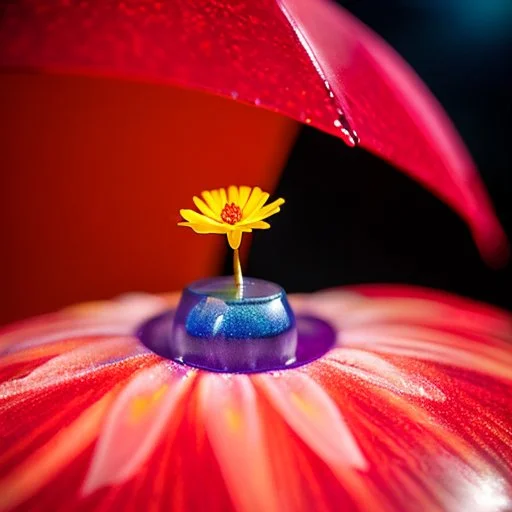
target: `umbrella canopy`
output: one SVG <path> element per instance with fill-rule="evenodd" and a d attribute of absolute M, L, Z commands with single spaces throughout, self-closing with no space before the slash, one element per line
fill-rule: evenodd
<path fill-rule="evenodd" d="M 426 186 L 454 207 L 470 226 L 482 253 L 491 262 L 498 263 L 506 252 L 506 240 L 469 156 L 454 128 L 428 90 L 395 52 L 366 27 L 344 10 L 324 0 L 264 0 L 257 2 L 204 0 L 140 1 L 85 0 L 80 2 L 29 0 L 7 6 L 0 22 L 0 65 L 4 68 L 47 70 L 57 72 L 102 75 L 169 83 L 211 92 L 281 113 L 339 137 L 352 146 L 356 143 L 390 161 Z"/>

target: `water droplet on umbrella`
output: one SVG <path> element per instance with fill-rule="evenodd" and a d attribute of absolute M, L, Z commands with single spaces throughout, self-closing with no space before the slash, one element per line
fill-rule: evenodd
<path fill-rule="evenodd" d="M 342 137 L 346 144 L 352 147 L 356 146 L 359 142 L 359 138 L 355 130 L 351 126 L 346 117 L 343 111 L 340 107 L 335 95 L 328 81 L 324 79 L 324 85 L 329 99 L 334 105 L 337 113 L 337 117 L 333 123 L 335 127 L 341 131 Z"/>
<path fill-rule="evenodd" d="M 359 138 L 356 132 L 350 125 L 343 112 L 338 109 L 338 118 L 334 122 L 334 126 L 340 130 L 342 134 L 344 140 L 348 145 L 352 147 L 356 146 L 359 142 Z"/>

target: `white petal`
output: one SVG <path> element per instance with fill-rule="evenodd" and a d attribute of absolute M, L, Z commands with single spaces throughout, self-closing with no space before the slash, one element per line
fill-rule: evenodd
<path fill-rule="evenodd" d="M 348 348 L 338 348 L 327 354 L 325 360 L 339 370 L 349 375 L 363 379 L 373 384 L 398 394 L 404 394 L 441 402 L 446 400 L 446 396 L 435 384 L 424 378 L 411 372 L 407 373 L 377 355 L 366 351 Z"/>
<path fill-rule="evenodd" d="M 349 467 L 363 470 L 367 468 L 368 464 L 364 455 L 360 449 L 357 442 L 343 418 L 336 404 L 318 383 L 308 376 L 297 371 L 289 371 L 275 377 L 265 374 L 256 377 L 255 381 L 266 394 L 273 405 L 282 415 L 284 419 L 303 441 L 323 460 L 336 472 L 344 468 Z"/>
<path fill-rule="evenodd" d="M 90 468 L 83 485 L 82 492 L 88 494 L 103 486 L 124 482 L 136 474 L 139 468 L 148 458 L 163 435 L 169 436 L 173 434 L 168 427 L 169 420 L 188 389 L 193 379 L 188 376 L 185 368 L 173 363 L 164 362 L 141 371 L 130 381 L 117 398 L 110 411 L 101 432 L 93 457 Z"/>
<path fill-rule="evenodd" d="M 223 477 L 238 512 L 276 512 L 282 510 L 278 505 L 278 497 L 273 478 L 266 444 L 264 440 L 263 428 L 257 406 L 256 394 L 249 377 L 244 375 L 231 376 L 212 374 L 208 374 L 201 378 L 200 391 L 200 404 L 207 434 L 220 466 Z"/>
<path fill-rule="evenodd" d="M 94 343 L 90 343 L 53 358 L 47 362 L 38 367 L 25 377 L 5 382 L 0 385 L 0 395 L 2 399 L 31 391 L 40 390 L 47 387 L 54 386 L 73 379 L 79 378 L 104 367 L 135 356 L 142 356 L 148 353 L 147 349 L 140 344 L 136 338 L 116 338 L 106 339 Z"/>

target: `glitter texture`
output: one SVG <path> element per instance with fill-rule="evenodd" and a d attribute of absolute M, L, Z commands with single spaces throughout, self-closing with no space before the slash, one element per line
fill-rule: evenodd
<path fill-rule="evenodd" d="M 202 300 L 190 311 L 186 321 L 186 330 L 189 335 L 203 338 L 222 337 L 228 339 L 250 339 L 276 336 L 291 328 L 294 324 L 293 315 L 284 294 L 277 297 L 255 301 L 251 299 L 227 302 L 214 298 L 206 298 Z"/>

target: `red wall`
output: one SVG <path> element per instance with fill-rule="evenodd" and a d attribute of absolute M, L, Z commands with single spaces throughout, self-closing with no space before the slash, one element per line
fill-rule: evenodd
<path fill-rule="evenodd" d="M 202 190 L 232 184 L 257 184 L 268 189 L 274 186 L 296 132 L 295 123 L 274 114 L 215 97 L 170 87 L 103 79 L 42 75 L 2 75 L 0 81 L 0 323 L 52 310 L 77 301 L 105 298 L 130 290 L 158 292 L 179 289 L 187 282 L 217 272 L 226 244 L 224 237 L 216 235 L 196 235 L 191 230 L 177 227 L 179 207 L 194 207 L 191 198 Z"/>

